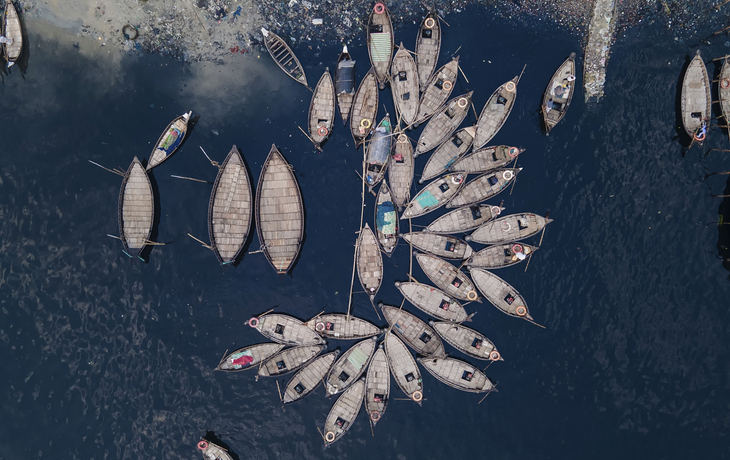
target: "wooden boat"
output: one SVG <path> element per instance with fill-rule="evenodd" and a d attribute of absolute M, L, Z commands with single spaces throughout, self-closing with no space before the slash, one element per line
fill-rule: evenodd
<path fill-rule="evenodd" d="M 394 202 L 398 207 L 401 212 L 410 199 L 410 190 L 414 175 L 414 169 L 413 148 L 411 142 L 405 134 L 399 129 L 396 131 L 394 148 L 389 161 L 388 172 L 388 180 L 390 184 L 392 197 Z"/>
<path fill-rule="evenodd" d="M 253 208 L 253 197 L 247 169 L 237 148 L 234 144 L 220 168 L 212 190 L 208 211 L 208 226 L 211 245 L 216 256 L 222 265 L 232 263 L 239 255 L 248 238 L 252 220 Z"/>
<path fill-rule="evenodd" d="M 437 322 L 431 321 L 429 324 L 441 337 L 445 341 L 463 353 L 477 359 L 484 360 L 498 361 L 503 359 L 492 341 L 482 334 L 475 330 L 462 325 L 449 322 Z"/>
<path fill-rule="evenodd" d="M 474 205 L 491 198 L 495 196 L 507 188 L 523 168 L 501 168 L 481 175 L 467 183 L 446 205 L 447 208 L 453 208 Z"/>
<path fill-rule="evenodd" d="M 198 450 L 200 450 L 205 460 L 232 460 L 232 458 L 228 452 L 223 448 L 205 439 L 201 439 L 197 445 Z"/>
<path fill-rule="evenodd" d="M 313 392 L 322 382 L 325 376 L 332 366 L 339 353 L 339 349 L 335 351 L 325 354 L 314 359 L 302 368 L 291 378 L 283 391 L 281 400 L 283 404 L 289 404 L 301 400 Z"/>
<path fill-rule="evenodd" d="M 354 97 L 356 90 L 356 82 L 355 67 L 356 61 L 352 60 L 347 48 L 347 46 L 343 46 L 343 51 L 339 57 L 335 74 L 335 87 L 338 106 L 343 123 L 346 125 L 348 120 Z"/>
<path fill-rule="evenodd" d="M 576 72 L 575 71 L 575 61 L 576 54 L 573 52 L 562 64 L 555 72 L 544 93 L 541 110 L 546 131 L 549 132 L 564 116 L 571 102 L 575 89 Z"/>
<path fill-rule="evenodd" d="M 408 204 L 406 208 L 401 215 L 401 219 L 411 219 L 426 214 L 447 204 L 459 191 L 465 182 L 465 177 L 462 173 L 455 172 L 436 179 L 424 187 Z"/>
<path fill-rule="evenodd" d="M 316 316 L 306 323 L 307 327 L 314 330 L 324 337 L 333 339 L 346 340 L 355 340 L 367 338 L 381 333 L 381 329 L 367 321 L 350 315 L 348 321 L 348 316 L 344 314 L 332 313 Z"/>
<path fill-rule="evenodd" d="M 284 349 L 264 362 L 260 367 L 258 373 L 258 377 L 275 377 L 299 370 L 326 349 L 326 345 L 322 345 L 314 345 L 298 346 Z"/>
<path fill-rule="evenodd" d="M 473 301 L 478 299 L 478 295 L 472 282 L 469 277 L 456 267 L 440 258 L 429 254 L 417 253 L 416 258 L 423 271 L 430 280 L 449 295 L 459 299 Z"/>
<path fill-rule="evenodd" d="M 272 267 L 280 274 L 287 274 L 292 267 L 300 251 L 304 233 L 304 218 L 303 201 L 295 175 L 290 166 L 273 143 L 270 152 L 262 168 L 259 179 L 256 198 L 256 225 L 260 245 Z"/>
<path fill-rule="evenodd" d="M 418 360 L 424 368 L 436 378 L 442 382 L 454 388 L 464 391 L 478 393 L 497 391 L 490 379 L 479 369 L 472 365 L 464 361 L 449 357 L 447 358 L 419 358 Z"/>
<path fill-rule="evenodd" d="M 420 91 L 424 92 L 428 81 L 429 81 L 437 64 L 441 45 L 441 29 L 437 14 L 431 11 L 424 19 L 420 25 L 415 47 L 416 61 L 420 85 Z"/>
<path fill-rule="evenodd" d="M 473 145 L 474 150 L 482 148 L 488 142 L 493 138 L 503 125 L 510 114 L 513 107 L 516 96 L 517 83 L 519 82 L 519 76 L 515 76 L 513 79 L 500 86 L 491 96 L 483 108 L 477 121 L 476 128 L 476 133 Z"/>
<path fill-rule="evenodd" d="M 531 316 L 524 298 L 520 295 L 518 291 L 505 281 L 487 270 L 479 268 L 473 268 L 470 271 L 475 284 L 487 300 L 504 313 L 511 316 L 534 322 Z"/>
<path fill-rule="evenodd" d="M 248 322 L 249 326 L 258 330 L 262 335 L 275 342 L 287 345 L 317 345 L 324 344 L 325 340 L 318 334 L 314 331 L 310 329 L 301 321 L 291 316 L 282 314 L 271 313 L 258 317 L 252 317 Z"/>
<path fill-rule="evenodd" d="M 509 242 L 490 246 L 479 251 L 472 255 L 464 264 L 470 268 L 475 267 L 489 269 L 497 269 L 517 264 L 526 259 L 528 255 L 532 254 L 538 247 L 522 243 Z"/>
<path fill-rule="evenodd" d="M 423 398 L 423 386 L 421 374 L 417 364 L 411 353 L 406 346 L 395 334 L 388 332 L 385 337 L 384 344 L 389 367 L 392 374 L 396 382 L 401 389 L 407 396 L 420 405 Z"/>
<path fill-rule="evenodd" d="M 191 111 L 174 119 L 163 132 L 159 138 L 150 156 L 146 169 L 148 171 L 162 163 L 172 155 L 179 147 L 185 138 L 188 128 L 188 124 L 192 113 Z"/>
<path fill-rule="evenodd" d="M 492 146 L 474 151 L 456 160 L 450 165 L 449 170 L 456 171 L 464 171 L 468 174 L 477 174 L 487 172 L 505 166 L 516 159 L 518 155 L 525 151 L 525 149 L 501 145 L 499 146 Z"/>
<path fill-rule="evenodd" d="M 361 82 L 354 97 L 349 119 L 350 129 L 357 148 L 362 145 L 376 119 L 378 110 L 378 93 L 377 80 L 373 68 L 371 68 Z"/>
<path fill-rule="evenodd" d="M 421 89 L 423 93 L 419 102 L 419 110 L 413 127 L 416 127 L 424 122 L 437 112 L 443 105 L 450 96 L 454 88 L 458 74 L 458 67 L 459 57 L 457 56 L 449 62 L 436 71 Z"/>
<path fill-rule="evenodd" d="M 382 180 L 385 175 L 389 159 L 392 141 L 392 127 L 388 113 L 387 113 L 378 125 L 373 134 L 367 149 L 365 174 L 364 179 L 370 190 Z"/>
<path fill-rule="evenodd" d="M 413 232 L 399 235 L 407 242 L 420 251 L 433 255 L 447 259 L 463 260 L 470 257 L 473 252 L 472 248 L 463 240 L 452 236 L 422 232 Z"/>
<path fill-rule="evenodd" d="M 225 356 L 219 363 L 215 370 L 230 372 L 235 372 L 252 368 L 258 366 L 258 364 L 274 355 L 283 349 L 287 345 L 276 343 L 263 343 L 240 348 Z"/>
<path fill-rule="evenodd" d="M 399 116 L 408 127 L 414 122 L 418 112 L 419 96 L 419 84 L 418 73 L 414 59 L 401 42 L 400 46 L 393 59 L 391 67 L 391 88 L 396 109 Z"/>
<path fill-rule="evenodd" d="M 291 49 L 282 38 L 262 27 L 261 29 L 264 39 L 265 46 L 276 63 L 286 74 L 299 83 L 308 87 L 307 79 L 303 67 Z"/>
<path fill-rule="evenodd" d="M 369 16 L 367 41 L 370 60 L 372 66 L 376 74 L 380 89 L 385 89 L 385 82 L 389 80 L 389 70 L 394 48 L 394 44 L 393 29 L 389 9 L 381 2 L 377 2 Z"/>
<path fill-rule="evenodd" d="M 310 104 L 308 117 L 309 121 L 308 127 L 311 139 L 318 151 L 322 151 L 321 145 L 330 137 L 334 125 L 335 113 L 335 89 L 328 68 L 327 68 L 314 90 Z"/>
<path fill-rule="evenodd" d="M 416 157 L 420 154 L 425 153 L 442 144 L 447 138 L 453 134 L 467 115 L 471 102 L 472 91 L 464 95 L 454 98 L 446 103 L 441 109 L 436 112 L 421 133 L 414 154 Z"/>
<path fill-rule="evenodd" d="M 366 375 L 365 384 L 365 409 L 374 427 L 385 412 L 389 400 L 390 390 L 390 374 L 388 362 L 382 342 L 378 349 L 373 356 Z"/>
<path fill-rule="evenodd" d="M 441 357 L 446 356 L 442 342 L 436 333 L 423 321 L 414 315 L 398 307 L 385 305 L 380 301 L 379 306 L 382 310 L 385 318 L 391 326 L 391 331 L 394 331 L 402 340 L 419 354 L 423 356 Z"/>
<path fill-rule="evenodd" d="M 711 98 L 709 78 L 707 72 L 704 62 L 700 56 L 700 51 L 697 50 L 695 56 L 690 63 L 687 69 L 682 83 L 681 102 L 681 109 L 683 125 L 686 133 L 696 141 L 701 143 L 705 139 L 711 115 Z"/>
<path fill-rule="evenodd" d="M 376 197 L 375 218 L 377 239 L 381 249 L 387 256 L 391 256 L 398 242 L 398 217 L 391 193 L 386 182 L 384 180 Z"/>
<path fill-rule="evenodd" d="M 441 234 L 450 234 L 466 232 L 478 227 L 498 216 L 504 208 L 483 204 L 478 205 L 468 206 L 458 208 L 443 215 L 435 220 L 426 227 L 424 231 Z"/>
<path fill-rule="evenodd" d="M 325 386 L 328 396 L 334 395 L 345 391 L 348 387 L 356 382 L 364 372 L 371 360 L 376 348 L 377 337 L 372 337 L 357 343 L 339 357 L 325 377 Z"/>
<path fill-rule="evenodd" d="M 726 56 L 723 63 L 720 74 L 720 79 L 718 85 L 718 92 L 722 113 L 725 119 L 726 120 L 730 119 L 730 64 L 728 61 L 728 57 Z M 730 128 L 726 128 L 726 129 L 730 138 Z"/>
<path fill-rule="evenodd" d="M 331 409 L 326 419 L 324 429 L 325 446 L 328 446 L 340 439 L 349 429 L 356 418 L 359 412 L 363 402 L 365 385 L 364 380 L 359 380 L 339 397 Z"/>
<path fill-rule="evenodd" d="M 414 282 L 396 282 L 395 285 L 409 302 L 426 313 L 432 316 L 446 321 L 461 322 L 466 321 L 469 317 L 461 304 L 455 299 L 439 289 L 425 284 Z"/>
<path fill-rule="evenodd" d="M 120 236 L 124 248 L 123 252 L 131 258 L 140 255 L 148 243 L 152 230 L 154 218 L 154 200 L 152 187 L 148 176 L 138 159 L 135 156 L 124 176 L 119 194 L 118 217 Z"/>
<path fill-rule="evenodd" d="M 357 242 L 356 249 L 357 258 L 356 259 L 358 276 L 363 288 L 369 295 L 371 302 L 373 302 L 382 282 L 383 274 L 383 262 L 382 257 L 377 240 L 367 222 L 361 231 Z"/>
<path fill-rule="evenodd" d="M 0 57 L 4 57 L 7 63 L 7 68 L 12 67 L 19 58 L 22 53 L 23 47 L 23 39 L 21 22 L 12 0 L 5 0 L 5 5 L 3 19 L 0 23 L 0 36 L 4 36 L 12 42 L 2 44 L 2 52 L 0 52 Z"/>
<path fill-rule="evenodd" d="M 447 172 L 455 161 L 462 157 L 471 147 L 475 131 L 474 127 L 468 127 L 459 130 L 452 134 L 450 138 L 443 142 L 428 159 L 418 183 L 421 184 L 438 176 Z"/>
<path fill-rule="evenodd" d="M 470 235 L 465 238 L 466 241 L 484 244 L 495 244 L 518 241 L 535 235 L 541 231 L 552 219 L 546 218 L 530 213 L 521 213 L 504 216 L 482 225 Z"/>

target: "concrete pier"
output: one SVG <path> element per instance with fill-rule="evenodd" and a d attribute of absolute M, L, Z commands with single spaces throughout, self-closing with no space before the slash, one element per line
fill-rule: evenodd
<path fill-rule="evenodd" d="M 606 69 L 609 57 L 609 50 L 614 39 L 616 0 L 595 0 L 592 19 L 589 27 L 588 40 L 585 49 L 583 85 L 586 103 L 591 102 L 598 102 L 604 96 L 603 89 L 606 77 Z"/>

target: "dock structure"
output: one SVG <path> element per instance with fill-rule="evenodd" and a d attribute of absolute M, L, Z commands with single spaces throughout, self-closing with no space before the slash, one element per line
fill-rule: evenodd
<path fill-rule="evenodd" d="M 589 28 L 588 39 L 585 49 L 583 85 L 586 103 L 593 102 L 599 102 L 604 95 L 603 90 L 606 78 L 606 69 L 609 57 L 609 49 L 614 39 L 616 4 L 616 0 L 595 0 L 591 22 Z"/>

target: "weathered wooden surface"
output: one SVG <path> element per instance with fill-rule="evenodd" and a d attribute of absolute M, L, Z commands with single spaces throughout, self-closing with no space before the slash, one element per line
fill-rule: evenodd
<path fill-rule="evenodd" d="M 513 265 L 523 261 L 538 248 L 529 244 L 510 242 L 507 243 L 490 246 L 479 251 L 472 255 L 464 264 L 469 268 L 473 267 L 491 269 L 497 269 Z"/>
<path fill-rule="evenodd" d="M 426 227 L 425 231 L 432 233 L 447 234 L 460 233 L 468 231 L 478 227 L 498 216 L 504 208 L 482 204 L 477 205 L 461 207 L 447 213 L 438 218 Z"/>
<path fill-rule="evenodd" d="M 366 223 L 359 236 L 356 248 L 356 261 L 358 276 L 362 286 L 373 302 L 381 284 L 383 276 L 383 264 L 382 255 L 377 241 L 372 231 L 367 223 Z"/>
<path fill-rule="evenodd" d="M 414 167 L 413 148 L 411 142 L 399 128 L 394 136 L 395 138 L 394 148 L 389 161 L 388 172 L 388 180 L 390 184 L 393 199 L 399 210 L 403 208 L 410 199 L 410 190 L 414 175 Z"/>
<path fill-rule="evenodd" d="M 390 372 L 387 357 L 382 343 L 373 356 L 366 375 L 365 386 L 365 408 L 368 415 L 374 426 L 383 416 L 388 404 L 390 392 Z"/>
<path fill-rule="evenodd" d="M 454 163 L 465 154 L 471 147 L 474 137 L 475 131 L 474 127 L 467 127 L 457 131 L 441 144 L 432 154 L 429 158 L 426 164 L 419 180 L 419 184 L 432 179 L 448 171 Z"/>
<path fill-rule="evenodd" d="M 376 198 L 376 203 L 374 220 L 375 222 L 377 239 L 381 249 L 384 253 L 390 257 L 394 251 L 398 241 L 398 217 L 395 203 L 393 201 L 392 195 L 386 182 L 383 181 Z"/>
<path fill-rule="evenodd" d="M 333 82 L 328 68 L 320 79 L 313 93 L 309 109 L 308 119 L 309 121 L 308 125 L 310 136 L 316 148 L 321 151 L 321 144 L 330 137 L 334 125 L 335 111 L 335 91 Z"/>
<path fill-rule="evenodd" d="M 126 253 L 131 257 L 138 256 L 147 244 L 152 230 L 154 215 L 154 200 L 152 187 L 148 176 L 138 159 L 135 157 L 126 172 L 121 185 L 118 209 L 118 217 L 120 236 Z"/>
<path fill-rule="evenodd" d="M 281 69 L 294 80 L 308 87 L 307 79 L 302 66 L 290 47 L 280 37 L 264 28 L 261 28 L 264 39 L 265 46 L 274 60 Z"/>
<path fill-rule="evenodd" d="M 378 97 L 379 99 L 377 80 L 374 69 L 372 67 L 364 77 L 359 86 L 353 100 L 349 119 L 350 129 L 357 148 L 362 144 L 374 125 L 376 120 L 378 109 Z"/>
<path fill-rule="evenodd" d="M 205 460 L 232 460 L 232 458 L 225 449 L 207 440 L 201 440 L 198 444 L 198 448 L 201 452 Z"/>
<path fill-rule="evenodd" d="M 430 280 L 449 295 L 457 298 L 461 300 L 468 300 L 472 301 L 477 300 L 478 295 L 472 282 L 466 274 L 450 263 L 430 254 L 417 253 L 416 258 L 423 271 Z"/>
<path fill-rule="evenodd" d="M 476 132 L 473 145 L 474 149 L 479 149 L 492 139 L 503 125 L 512 110 L 516 96 L 517 84 L 520 78 L 516 75 L 512 80 L 500 86 L 491 96 L 483 108 L 478 119 L 476 126 Z"/>
<path fill-rule="evenodd" d="M 406 346 L 395 334 L 388 332 L 385 337 L 384 342 L 386 354 L 391 373 L 397 384 L 406 395 L 420 405 L 423 397 L 423 386 L 421 374 L 417 364 L 411 353 Z"/>
<path fill-rule="evenodd" d="M 546 131 L 549 132 L 564 116 L 572 100 L 576 84 L 575 61 L 575 53 L 572 53 L 561 65 L 556 71 L 550 81 L 544 93 L 541 109 Z"/>
<path fill-rule="evenodd" d="M 524 299 L 517 290 L 505 281 L 492 273 L 486 270 L 478 268 L 472 268 L 470 272 L 474 280 L 475 284 L 487 300 L 501 311 L 511 316 L 532 321 L 528 307 Z"/>
<path fill-rule="evenodd" d="M 355 68 L 356 61 L 352 60 L 347 49 L 347 46 L 343 46 L 343 51 L 339 57 L 335 74 L 335 87 L 338 105 L 343 123 L 346 125 L 348 120 L 357 86 L 356 87 Z"/>
<path fill-rule="evenodd" d="M 456 84 L 456 80 L 458 75 L 458 67 L 459 57 L 457 56 L 434 73 L 422 89 L 423 93 L 419 102 L 419 110 L 416 119 L 416 125 L 421 124 L 437 112 L 450 96 Z"/>
<path fill-rule="evenodd" d="M 188 128 L 188 123 L 193 112 L 189 112 L 179 117 L 175 118 L 166 128 L 162 133 L 157 142 L 150 156 L 146 169 L 148 171 L 162 163 L 175 153 L 185 138 Z"/>
<path fill-rule="evenodd" d="M 343 340 L 354 340 L 367 338 L 379 334 L 382 330 L 368 321 L 350 315 L 348 321 L 348 316 L 344 314 L 333 313 L 316 316 L 306 323 L 307 327 L 317 332 L 321 335 L 328 338 Z"/>
<path fill-rule="evenodd" d="M 402 340 L 419 354 L 423 356 L 429 356 L 440 357 L 445 356 L 444 348 L 440 339 L 433 329 L 424 322 L 414 315 L 398 307 L 385 305 L 381 302 L 379 305 L 383 312 L 385 318 L 391 326 L 391 331 L 395 332 Z"/>
<path fill-rule="evenodd" d="M 726 57 L 723 62 L 720 75 L 720 80 L 718 84 L 718 92 L 722 111 L 725 121 L 730 120 L 730 63 Z M 730 137 L 730 129 L 727 129 L 728 134 Z"/>
<path fill-rule="evenodd" d="M 215 369 L 221 371 L 234 372 L 249 369 L 258 366 L 261 362 L 266 360 L 283 349 L 286 345 L 277 343 L 263 343 L 240 348 L 227 355 L 223 358 Z"/>
<path fill-rule="evenodd" d="M 441 45 L 441 31 L 439 19 L 435 12 L 430 12 L 424 19 L 419 28 L 415 47 L 416 61 L 419 78 L 420 91 L 424 92 L 426 87 L 437 64 Z"/>
<path fill-rule="evenodd" d="M 406 126 L 410 125 L 414 122 L 418 112 L 419 96 L 419 80 L 418 73 L 414 59 L 401 42 L 400 46 L 393 59 L 391 67 L 391 88 L 397 112 Z"/>
<path fill-rule="evenodd" d="M 401 219 L 409 219 L 423 215 L 441 207 L 448 203 L 459 191 L 465 182 L 465 175 L 456 172 L 436 179 L 424 187 L 408 204 L 406 208 L 401 215 Z"/>
<path fill-rule="evenodd" d="M 343 353 L 335 363 L 327 374 L 325 380 L 325 386 L 328 395 L 334 395 L 343 392 L 351 385 L 356 382 L 365 371 L 375 351 L 377 339 L 376 337 L 372 337 L 357 343 Z"/>
<path fill-rule="evenodd" d="M 503 168 L 489 172 L 477 177 L 466 183 L 458 193 L 446 205 L 447 208 L 453 208 L 474 205 L 491 198 L 495 196 L 507 188 L 521 170 L 523 168 Z"/>
<path fill-rule="evenodd" d="M 390 79 L 389 70 L 394 48 L 394 43 L 393 30 L 390 13 L 384 3 L 377 3 L 376 5 L 383 5 L 384 11 L 379 14 L 373 9 L 369 15 L 367 41 L 370 60 L 372 66 L 375 71 L 381 89 L 383 89 L 385 83 Z"/>
<path fill-rule="evenodd" d="M 443 383 L 463 391 L 478 393 L 497 391 L 490 379 L 480 370 L 474 366 L 466 362 L 453 358 L 419 358 L 418 360 L 426 370 Z"/>
<path fill-rule="evenodd" d="M 364 397 L 364 391 L 365 385 L 364 380 L 359 380 L 339 397 L 331 409 L 326 419 L 324 427 L 325 445 L 328 446 L 340 439 L 349 429 L 354 422 L 361 408 Z"/>
<path fill-rule="evenodd" d="M 303 322 L 291 316 L 282 314 L 271 313 L 258 318 L 252 318 L 248 324 L 255 328 L 264 336 L 275 342 L 290 345 L 317 345 L 325 343 L 325 340 L 315 332 L 307 327 Z M 256 319 L 259 324 L 254 324 Z"/>
<path fill-rule="evenodd" d="M 504 360 L 496 348 L 493 342 L 476 330 L 461 325 L 448 322 L 432 322 L 429 323 L 434 330 L 448 343 L 463 353 L 480 360 L 488 360 L 493 361 Z"/>
<path fill-rule="evenodd" d="M 433 233 L 417 232 L 413 232 L 400 235 L 403 239 L 411 244 L 415 248 L 423 252 L 440 257 L 448 259 L 462 260 L 470 257 L 474 253 L 472 249 L 464 240 L 451 236 Z"/>
<path fill-rule="evenodd" d="M 467 320 L 468 316 L 462 305 L 458 301 L 441 290 L 432 286 L 415 282 L 396 282 L 395 285 L 409 302 L 421 310 L 430 315 L 443 320 L 457 322 L 462 322 Z"/>
<path fill-rule="evenodd" d="M 225 264 L 233 262 L 241 251 L 248 237 L 251 225 L 253 209 L 253 197 L 247 169 L 237 148 L 234 144 L 220 168 L 211 193 L 208 214 L 208 223 L 211 245 L 220 263 Z"/>
<path fill-rule="evenodd" d="M 473 91 L 470 91 L 447 102 L 441 109 L 436 112 L 421 133 L 414 154 L 416 156 L 427 152 L 443 143 L 450 136 L 451 136 L 465 118 L 470 108 Z"/>
<path fill-rule="evenodd" d="M 285 349 L 270 358 L 263 363 L 259 369 L 258 374 L 259 377 L 274 377 L 290 373 L 301 368 L 317 356 L 326 349 L 326 345 L 309 345 L 305 346 L 299 346 Z"/>
<path fill-rule="evenodd" d="M 2 44 L 3 52 L 0 56 L 4 55 L 9 67 L 11 67 L 19 58 L 22 53 L 23 45 L 23 40 L 21 24 L 19 17 L 12 0 L 5 0 L 5 10 L 3 16 L 2 26 L 0 35 L 13 40 L 10 44 L 6 43 Z"/>
<path fill-rule="evenodd" d="M 484 244 L 494 244 L 518 241 L 537 234 L 543 229 L 546 224 L 552 222 L 552 219 L 548 219 L 531 213 L 522 213 L 504 216 L 489 222 L 481 226 L 470 235 L 466 237 L 466 241 Z"/>
<path fill-rule="evenodd" d="M 302 197 L 292 167 L 288 164 L 274 144 L 262 168 L 259 179 L 256 198 L 256 225 L 260 244 L 267 258 L 275 270 L 280 274 L 285 274 L 290 270 L 299 253 L 304 234 L 304 214 Z"/>
<path fill-rule="evenodd" d="M 367 152 L 365 160 L 365 174 L 364 179 L 370 190 L 382 180 L 385 175 L 390 154 L 393 136 L 392 135 L 392 127 L 389 115 L 387 113 L 374 131 L 370 141 L 366 148 Z"/>
<path fill-rule="evenodd" d="M 332 366 L 336 358 L 340 354 L 338 350 L 325 354 L 316 358 L 307 364 L 296 373 L 289 381 L 283 391 L 282 401 L 285 405 L 303 399 L 314 391 L 322 382 L 325 376 Z"/>
<path fill-rule="evenodd" d="M 487 172 L 505 166 L 516 159 L 518 155 L 525 151 L 524 149 L 502 145 L 498 146 L 492 146 L 477 150 L 463 156 L 450 165 L 449 169 L 453 171 L 463 171 L 467 174 L 475 174 Z"/>
<path fill-rule="evenodd" d="M 686 70 L 682 84 L 681 101 L 682 118 L 684 129 L 691 138 L 697 133 L 703 123 L 709 124 L 711 113 L 711 99 L 709 79 L 705 65 L 698 50 Z"/>

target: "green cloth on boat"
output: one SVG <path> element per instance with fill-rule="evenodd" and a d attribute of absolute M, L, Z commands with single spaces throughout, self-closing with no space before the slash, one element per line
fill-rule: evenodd
<path fill-rule="evenodd" d="M 359 348 L 355 348 L 352 352 L 348 357 L 348 361 L 358 370 L 364 366 L 370 356 L 364 352 Z"/>
<path fill-rule="evenodd" d="M 423 192 L 418 198 L 417 196 L 416 202 L 422 207 L 420 208 L 424 208 L 435 206 L 439 204 L 438 200 L 434 197 L 430 191 Z"/>
<path fill-rule="evenodd" d="M 371 57 L 373 62 L 389 62 L 391 55 L 391 36 L 389 33 L 381 32 L 379 33 L 371 33 L 370 36 L 371 41 L 370 44 Z"/>

